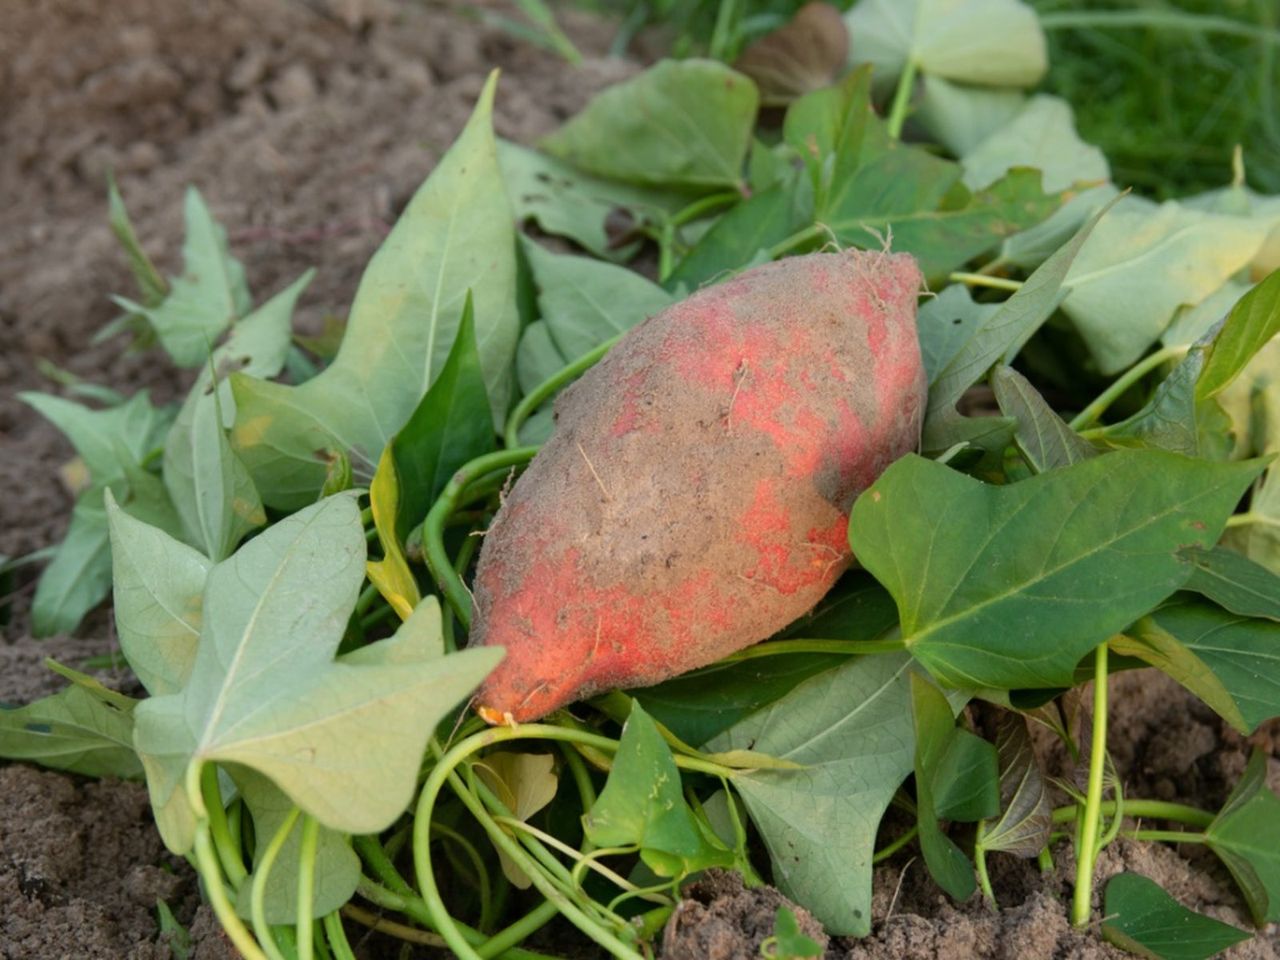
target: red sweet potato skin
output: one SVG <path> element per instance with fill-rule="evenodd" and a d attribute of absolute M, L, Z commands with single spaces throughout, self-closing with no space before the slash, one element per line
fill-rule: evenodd
<path fill-rule="evenodd" d="M 892 461 L 917 447 L 927 390 L 914 321 L 921 276 L 909 255 L 848 251 L 797 257 L 756 268 L 696 294 L 639 325 L 556 402 L 556 431 L 508 495 L 484 540 L 476 576 L 473 644 L 502 644 L 508 654 L 477 695 L 487 717 L 528 721 L 605 689 L 648 685 L 711 662 L 771 635 L 810 609 L 852 561 L 845 533 L 851 503 Z"/>

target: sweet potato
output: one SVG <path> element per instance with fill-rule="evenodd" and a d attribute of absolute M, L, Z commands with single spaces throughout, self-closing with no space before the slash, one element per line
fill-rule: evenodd
<path fill-rule="evenodd" d="M 852 561 L 845 530 L 851 502 L 890 462 L 918 446 L 926 392 L 914 318 L 921 276 L 910 255 L 849 251 L 801 256 L 761 266 L 696 294 L 638 325 L 557 401 L 555 433 L 508 495 L 484 540 L 475 581 L 473 643 L 505 646 L 508 654 L 477 695 L 486 719 L 526 721 L 604 689 L 651 684 L 711 662 L 769 636 L 811 608 Z"/>

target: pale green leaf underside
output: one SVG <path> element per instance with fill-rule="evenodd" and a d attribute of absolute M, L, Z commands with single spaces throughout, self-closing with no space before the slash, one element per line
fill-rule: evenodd
<path fill-rule="evenodd" d="M 107 495 L 113 576 L 113 607 L 122 651 L 142 684 L 154 696 L 176 693 L 185 685 L 194 659 L 202 620 L 202 595 L 212 564 L 204 555 L 154 527 L 128 515 L 116 505 L 114 497 Z"/>
<path fill-rule="evenodd" d="M 854 63 L 873 63 L 880 85 L 891 85 L 909 59 L 924 72 L 960 82 L 996 86 L 1029 86 L 1038 82 L 1047 68 L 1046 42 L 1034 10 L 1018 0 L 862 0 L 845 16 L 851 38 L 851 58 Z"/>
<path fill-rule="evenodd" d="M 371 833 L 388 825 L 408 805 L 425 742 L 439 719 L 471 690 L 501 657 L 501 650 L 479 650 L 439 657 L 439 620 L 429 609 L 405 622 L 395 636 L 336 662 L 333 658 L 364 576 L 365 542 L 357 505 L 350 495 L 330 497 L 274 525 L 210 572 L 205 592 L 203 630 L 190 677 L 182 693 L 149 699 L 138 708 L 135 744 L 146 765 L 153 803 L 166 843 L 176 851 L 186 850 L 192 838 L 181 792 L 187 769 L 194 762 L 217 761 L 240 763 L 266 775 L 296 803 L 326 826 L 348 833 Z"/>
<path fill-rule="evenodd" d="M 312 500 L 324 482 L 327 449 L 347 453 L 361 482 L 371 478 L 381 451 L 403 425 L 446 362 L 469 290 L 474 300 L 477 345 L 495 423 L 501 423 L 510 399 L 510 371 L 519 330 L 515 292 L 515 229 L 499 166 L 491 122 L 496 77 L 491 77 L 465 129 L 416 194 L 364 273 L 337 358 L 320 375 L 294 388 L 237 375 L 232 378 L 237 410 L 233 440 L 267 505 L 293 510 Z"/>

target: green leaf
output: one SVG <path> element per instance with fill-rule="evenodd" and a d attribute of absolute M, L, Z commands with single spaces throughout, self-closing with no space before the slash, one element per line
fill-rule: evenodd
<path fill-rule="evenodd" d="M 86 613 L 105 598 L 111 587 L 111 566 L 109 536 L 102 500 L 102 488 L 92 487 L 77 498 L 67 531 L 52 560 L 42 573 L 32 604 L 32 631 L 37 638 L 73 631 Z"/>
<path fill-rule="evenodd" d="M 507 191 L 518 222 L 534 221 L 543 232 L 569 238 L 598 258 L 618 261 L 627 259 L 638 246 L 634 239 L 617 243 L 619 230 L 627 236 L 668 213 L 684 201 L 683 195 L 643 188 L 590 176 L 561 160 L 499 138 L 498 157 Z"/>
<path fill-rule="evenodd" d="M 971 432 L 977 425 L 967 423 L 955 410 L 956 403 L 968 387 L 979 381 L 996 362 L 1009 362 L 1033 334 L 1055 311 L 1067 295 L 1063 282 L 1076 256 L 1098 222 L 1110 207 L 1104 207 L 1080 228 L 1071 240 L 1060 248 L 1029 276 L 1022 286 L 992 314 L 937 373 L 931 386 L 923 431 L 922 447 L 929 452 L 940 452 L 955 444 L 956 438 Z"/>
<path fill-rule="evenodd" d="M 1048 843 L 1052 827 L 1051 808 L 1045 782 L 1034 753 L 1025 717 L 1011 711 L 1002 717 L 998 728 L 996 745 L 999 766 L 1000 818 L 993 824 L 988 824 L 977 841 L 986 851 L 1001 851 L 1025 858 L 1035 858 Z"/>
<path fill-rule="evenodd" d="M 1113 876 L 1106 884 L 1102 933 L 1107 941 L 1131 953 L 1154 960 L 1207 960 L 1233 945 L 1252 938 L 1250 933 L 1202 914 L 1184 908 L 1153 881 L 1136 873 L 1125 872 Z"/>
<path fill-rule="evenodd" d="M 395 532 L 403 544 L 413 528 L 421 523 L 431 506 L 457 470 L 467 462 L 494 449 L 495 437 L 492 423 L 485 413 L 489 408 L 481 359 L 475 336 L 474 316 L 467 298 L 456 337 L 441 373 L 391 443 L 400 495 L 395 517 Z"/>
<path fill-rule="evenodd" d="M 312 502 L 323 483 L 332 452 L 349 454 L 358 483 L 368 482 L 383 448 L 404 425 L 431 384 L 440 376 L 454 341 L 468 291 L 474 295 L 477 346 L 495 425 L 504 419 L 510 396 L 510 373 L 520 326 L 515 294 L 516 262 L 514 226 L 498 163 L 491 119 L 496 78 L 491 76 L 464 131 L 418 191 L 362 276 L 340 351 L 331 366 L 296 388 L 233 374 L 232 383 L 238 412 L 232 438 L 266 505 L 287 510 Z"/>
<path fill-rule="evenodd" d="M 560 351 L 551 336 L 547 320 L 537 320 L 526 327 L 521 338 L 517 353 L 517 379 L 522 393 L 527 394 L 571 362 Z"/>
<path fill-rule="evenodd" d="M 1265 754 L 1255 749 L 1240 780 L 1218 815 L 1205 831 L 1205 841 L 1226 865 L 1244 896 L 1254 922 L 1259 925 L 1280 920 L 1280 799 L 1267 786 L 1267 759 Z"/>
<path fill-rule="evenodd" d="M 53 695 L 15 709 L 0 709 L 0 758 L 38 763 L 47 767 L 94 777 L 139 778 L 143 770 L 132 747 L 133 718 L 130 713 L 109 704 L 82 686 L 71 685 Z"/>
<path fill-rule="evenodd" d="M 963 157 L 972 151 L 988 137 L 1008 124 L 1022 109 L 1027 99 L 1021 91 L 1009 88 L 954 84 L 934 74 L 923 78 L 923 91 L 912 119 L 923 127 L 954 156 Z"/>
<path fill-rule="evenodd" d="M 786 184 L 775 184 L 733 207 L 716 221 L 681 261 L 665 282 L 669 288 L 695 290 L 707 284 L 725 278 L 733 273 L 770 260 L 770 251 L 812 220 L 812 212 L 806 195 Z"/>
<path fill-rule="evenodd" d="M 1084 182 L 1104 182 L 1110 179 L 1109 165 L 1101 150 L 1082 141 L 1076 131 L 1071 105 L 1057 97 L 1039 94 L 1030 98 L 1015 116 L 963 156 L 964 182 L 970 189 L 981 189 L 995 182 L 1015 167 L 1030 167 L 1041 171 L 1043 191 L 1054 194 Z"/>
<path fill-rule="evenodd" d="M 939 278 L 970 259 L 995 247 L 1002 238 L 1041 221 L 1056 209 L 1058 201 L 1043 194 L 1035 171 L 1017 170 L 976 194 L 963 185 L 961 166 L 891 139 L 869 104 L 869 78 L 865 71 L 854 72 L 839 86 L 807 95 L 790 108 L 783 135 L 806 159 L 815 178 L 815 219 L 841 243 L 878 248 L 891 236 L 895 250 L 915 255 L 926 278 Z"/>
<path fill-rule="evenodd" d="M 624 725 L 621 740 L 606 786 L 583 819 L 586 836 L 598 847 L 638 846 L 642 861 L 659 876 L 679 878 L 710 866 L 732 864 L 733 854 L 717 841 L 713 844 L 705 831 L 700 829 L 682 793 L 680 775 L 672 754 L 653 721 L 637 702 Z"/>
<path fill-rule="evenodd" d="M 440 613 L 435 599 L 426 599 L 393 636 L 333 661 L 364 576 L 365 538 L 354 497 L 344 494 L 321 501 L 268 528 L 211 571 L 204 594 L 202 632 L 191 674 L 181 693 L 148 699 L 136 711 L 135 745 L 143 760 L 155 814 L 166 844 L 177 853 L 190 849 L 193 824 L 184 785 L 190 766 L 208 762 L 239 763 L 269 777 L 296 804 L 327 827 L 347 833 L 370 833 L 386 828 L 409 804 L 426 741 L 441 718 L 481 680 L 503 654 L 501 650 L 470 650 L 442 657 Z"/>
<path fill-rule="evenodd" d="M 168 945 L 174 960 L 191 960 L 194 953 L 192 938 L 189 931 L 177 920 L 168 904 L 162 900 L 157 900 L 156 905 L 161 942 Z"/>
<path fill-rule="evenodd" d="M 1001 245 L 998 261 L 1026 270 L 1032 270 L 1044 262 L 1075 235 L 1081 227 L 1101 209 L 1121 194 L 1113 184 L 1102 184 L 1072 195 L 1051 215 L 1036 225 L 1006 238 Z"/>
<path fill-rule="evenodd" d="M 633 79 L 611 86 L 591 100 L 586 108 L 541 142 L 542 149 L 591 174 L 630 183 L 708 188 L 738 186 L 742 180 L 743 165 L 751 140 L 759 97 L 752 80 L 713 60 L 662 60 Z"/>
<path fill-rule="evenodd" d="M 716 664 L 678 677 L 653 687 L 629 692 L 660 722 L 684 742 L 698 746 L 717 736 L 754 711 L 775 701 L 810 677 L 839 665 L 848 659 L 846 654 L 797 653 Z"/>
<path fill-rule="evenodd" d="M 1184 546 L 1213 544 L 1242 493 L 1264 464 L 1257 462 L 1215 464 L 1152 450 L 1115 452 L 1003 487 L 989 486 L 914 454 L 898 460 L 854 503 L 849 541 L 861 564 L 887 587 L 898 603 L 906 648 L 942 682 L 951 686 L 1015 688 L 1071 687 L 1079 659 L 1176 590 L 1191 573 L 1177 552 Z"/>
<path fill-rule="evenodd" d="M 895 791 L 913 767 L 914 740 L 907 658 L 904 654 L 854 658 L 841 666 L 812 677 L 769 706 L 750 715 L 708 744 L 710 750 L 750 749 L 804 766 L 798 770 L 755 770 L 737 775 L 733 780 L 770 853 L 776 884 L 784 894 L 811 911 L 833 935 L 864 936 L 871 928 L 872 857 L 878 824 Z"/>
<path fill-rule="evenodd" d="M 918 310 L 917 325 L 923 362 L 931 384 L 999 308 L 999 304 L 979 304 L 973 300 L 968 288 L 962 284 L 951 284 L 943 289 L 937 296 L 926 299 Z"/>
<path fill-rule="evenodd" d="M 612 264 L 584 257 L 551 253 L 532 241 L 526 241 L 524 247 L 536 283 L 539 313 L 560 355 L 572 361 L 669 306 L 675 298 L 670 293 L 634 271 Z"/>
<path fill-rule="evenodd" d="M 1074 261 L 1064 283 L 1070 292 L 1061 307 L 1074 323 L 1102 374 L 1112 375 L 1128 367 L 1159 339 L 1180 306 L 1200 302 L 1248 264 L 1265 237 L 1265 230 L 1254 220 L 1188 209 L 1171 200 L 1159 206 L 1135 197 L 1125 197 L 1096 230 Z"/>
<path fill-rule="evenodd" d="M 224 230 L 213 218 L 198 191 L 189 186 L 185 200 L 186 235 L 183 248 L 184 268 L 182 276 L 172 278 L 168 295 L 157 307 L 135 304 L 116 297 L 121 306 L 146 318 L 175 364 L 182 367 L 197 367 L 206 362 L 215 343 L 227 327 L 251 310 L 251 300 L 242 265 L 230 255 Z"/>
<path fill-rule="evenodd" d="M 325 827 L 319 827 L 314 863 L 315 883 L 311 908 L 312 917 L 317 919 L 340 908 L 350 900 L 360 880 L 362 863 L 352 849 L 350 837 Z M 231 775 L 252 816 L 255 842 L 254 865 L 259 864 L 268 846 L 295 806 L 289 798 L 266 777 L 248 768 L 234 767 Z M 278 853 L 265 887 L 264 910 L 266 921 L 271 924 L 293 924 L 297 921 L 298 907 L 297 889 L 300 866 L 301 820 L 294 826 Z M 240 886 L 236 900 L 236 911 L 242 918 L 251 919 L 250 896 L 254 873 Z"/>
<path fill-rule="evenodd" d="M 927 678 L 911 673 L 912 708 L 915 730 L 915 754 L 914 759 L 918 837 L 922 853 L 931 876 L 950 896 L 962 902 L 977 889 L 973 864 L 960 848 L 941 831 L 934 798 L 935 776 L 955 737 L 956 731 L 954 715 L 946 697 Z"/>
<path fill-rule="evenodd" d="M 1181 345 L 1189 346 L 1210 332 L 1212 328 L 1227 317 L 1238 302 L 1254 286 L 1233 278 L 1203 300 L 1193 306 L 1182 306 L 1176 313 L 1174 319 L 1161 336 L 1161 341 L 1164 346 Z"/>
<path fill-rule="evenodd" d="M 933 796 L 935 814 L 938 819 L 962 822 L 972 822 L 993 817 L 1000 812 L 999 775 L 996 747 L 988 741 L 962 728 L 956 727 L 945 750 L 933 766 L 931 791 Z"/>
<path fill-rule="evenodd" d="M 1099 451 L 1077 433 L 1056 414 L 1031 383 L 1011 367 L 999 365 L 992 371 L 990 382 L 1001 411 L 1016 420 L 1015 439 L 1021 452 L 1035 473 L 1043 473 L 1059 467 L 1066 467 L 1097 455 Z"/>
<path fill-rule="evenodd" d="M 558 778 L 554 771 L 555 758 L 549 753 L 530 754 L 507 751 L 498 751 L 486 754 L 476 766 L 478 775 L 516 819 L 525 822 L 553 800 L 558 788 Z M 504 851 L 498 850 L 499 862 L 505 876 L 517 889 L 526 890 L 532 885 L 532 880 Z"/>
<path fill-rule="evenodd" d="M 420 601 L 420 590 L 404 554 L 404 544 L 456 470 L 468 461 L 493 449 L 495 441 L 481 365 L 475 341 L 472 301 L 468 295 L 457 335 L 443 369 L 408 421 L 384 451 L 370 488 L 370 503 L 384 559 L 367 563 L 367 575 L 403 621 Z"/>
<path fill-rule="evenodd" d="M 1280 268 L 1241 298 L 1231 311 L 1222 329 L 1213 340 L 1212 351 L 1197 382 L 1196 397 L 1201 400 L 1217 395 L 1235 379 L 1262 348 L 1280 334 Z"/>
<path fill-rule="evenodd" d="M 189 538 L 214 561 L 226 558 L 245 534 L 266 521 L 262 505 L 245 466 L 231 448 L 224 429 L 235 423 L 235 402 L 226 377 L 231 371 L 262 378 L 275 376 L 283 366 L 291 341 L 292 316 L 298 298 L 315 273 L 309 271 L 233 327 L 228 338 L 217 350 L 190 390 L 166 439 L 164 451 L 164 482 Z"/>
<path fill-rule="evenodd" d="M 1191 548 L 1182 551 L 1182 558 L 1193 566 L 1191 578 L 1184 584 L 1184 589 L 1202 594 L 1233 613 L 1248 617 L 1259 617 L 1280 621 L 1280 576 L 1234 551 L 1219 547 L 1209 549 Z"/>
<path fill-rule="evenodd" d="M 109 225 L 124 250 L 132 273 L 142 296 L 142 303 L 148 307 L 156 307 L 164 300 L 168 292 L 168 286 L 140 244 L 113 175 L 108 175 L 108 191 Z"/>
<path fill-rule="evenodd" d="M 848 652 L 784 652 L 753 656 L 766 648 L 757 647 L 742 654 L 742 659 L 722 661 L 645 689 L 630 691 L 649 713 L 683 741 L 699 747 L 752 713 L 778 700 L 808 678 L 847 662 Z M 792 624 L 779 636 L 815 640 L 870 641 L 883 638 L 897 623 L 897 610 L 890 595 L 866 574 L 847 574 L 819 603 L 811 613 Z M 803 650 L 804 639 L 795 641 Z"/>
<path fill-rule="evenodd" d="M 1253 732 L 1260 724 L 1280 714 L 1280 623 L 1232 613 L 1187 594 L 1180 594 L 1131 626 L 1112 646 L 1118 653 L 1138 658 L 1157 667 L 1190 690 L 1244 735 Z"/>
<path fill-rule="evenodd" d="M 1040 80 L 1047 68 L 1046 42 L 1033 8 L 1016 0 L 862 0 L 846 15 L 854 63 L 873 63 L 877 78 L 891 84 L 910 59 L 923 73 L 986 86 L 1032 86 Z"/>
<path fill-rule="evenodd" d="M 1228 446 L 1223 437 L 1213 438 L 1213 407 L 1196 402 L 1196 385 L 1212 348 L 1211 342 L 1207 336 L 1197 343 L 1157 387 L 1148 403 L 1129 418 L 1106 427 L 1100 436 L 1112 445 L 1159 448 L 1191 456 L 1201 456 L 1203 447 Z"/>
<path fill-rule="evenodd" d="M 18 393 L 18 398 L 34 408 L 64 433 L 88 468 L 92 482 L 99 486 L 124 478 L 128 467 L 142 464 L 159 448 L 172 422 L 173 412 L 169 407 L 153 407 L 147 391 L 140 391 L 123 404 L 101 410 L 92 410 L 80 404 L 51 395 L 31 392 Z"/>
<path fill-rule="evenodd" d="M 133 517 L 120 508 L 109 491 L 106 495 L 106 511 L 109 527 L 113 585 L 113 607 L 122 653 L 148 692 L 154 696 L 176 693 L 185 685 L 194 659 L 203 617 L 202 596 L 212 563 L 202 553 L 175 540 L 163 531 Z"/>
<path fill-rule="evenodd" d="M 770 960 L 794 960 L 798 958 L 822 956 L 823 947 L 802 932 L 795 914 L 785 906 L 779 906 L 776 912 L 772 947 L 767 952 L 762 944 L 761 954 Z"/>

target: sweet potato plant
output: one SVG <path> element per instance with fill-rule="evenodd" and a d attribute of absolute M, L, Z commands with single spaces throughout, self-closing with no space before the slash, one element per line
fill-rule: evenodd
<path fill-rule="evenodd" d="M 148 695 L 137 701 L 59 664 L 70 685 L 53 697 L 0 714 L 0 754 L 90 775 L 145 778 L 164 843 L 193 862 L 226 933 L 246 958 L 353 958 L 349 930 L 394 916 L 384 931 L 471 957 L 541 958 L 521 943 L 559 914 L 613 957 L 648 957 L 688 878 L 715 865 L 776 886 L 838 936 L 872 929 L 871 865 L 912 845 L 950 897 L 993 896 L 994 854 L 1077 860 L 1073 921 L 1142 956 L 1209 956 L 1250 933 L 1186 910 L 1148 880 L 1127 873 L 1094 890 L 1094 861 L 1117 835 L 1206 846 L 1224 862 L 1258 926 L 1280 920 L 1280 807 L 1259 752 L 1219 812 L 1127 794 L 1107 766 L 1107 676 L 1116 670 L 1161 669 L 1246 735 L 1280 712 L 1280 307 L 1280 208 L 1235 177 L 1219 191 L 1158 205 L 1111 184 L 1105 157 L 1075 136 L 1069 104 L 1024 92 L 1045 69 L 1035 15 L 1009 0 L 960 32 L 921 15 L 928 5 L 859 3 L 848 16 L 851 64 L 830 86 L 770 83 L 767 115 L 754 78 L 713 60 L 666 60 L 604 93 L 535 149 L 494 139 L 492 76 L 468 124 L 369 263 L 333 355 L 294 335 L 290 316 L 310 277 L 258 301 L 195 189 L 188 194 L 183 274 L 166 281 L 139 245 L 113 186 L 110 216 L 139 284 L 115 327 L 193 371 L 193 387 L 177 410 L 101 392 L 94 406 L 47 394 L 26 399 L 67 433 L 90 479 L 35 595 L 36 630 L 66 632 L 110 592 L 123 655 Z M 1079 762 L 1075 783 L 1050 781 L 1033 750 L 1030 724 L 1045 726 Z M 784 912 L 769 951 L 816 947 Z"/>

